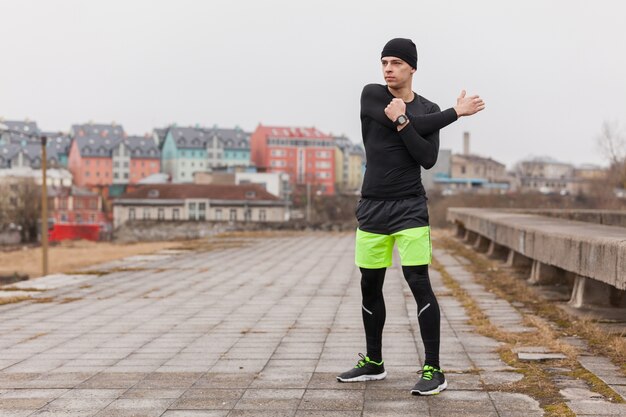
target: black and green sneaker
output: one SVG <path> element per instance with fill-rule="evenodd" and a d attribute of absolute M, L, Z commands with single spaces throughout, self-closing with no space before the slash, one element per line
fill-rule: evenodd
<path fill-rule="evenodd" d="M 447 382 L 442 370 L 429 365 L 424 365 L 423 369 L 421 372 L 422 376 L 411 390 L 412 395 L 434 395 L 438 394 L 447 388 Z"/>
<path fill-rule="evenodd" d="M 378 363 L 371 360 L 370 358 L 359 353 L 360 359 L 354 368 L 337 376 L 337 380 L 341 382 L 359 382 L 373 380 L 383 380 L 387 375 L 382 361 Z"/>

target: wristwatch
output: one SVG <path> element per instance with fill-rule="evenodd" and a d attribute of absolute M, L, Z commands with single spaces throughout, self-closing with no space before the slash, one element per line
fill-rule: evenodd
<path fill-rule="evenodd" d="M 393 124 L 396 126 L 400 126 L 405 124 L 408 120 L 407 116 L 403 114 L 399 116 L 398 117 Z"/>

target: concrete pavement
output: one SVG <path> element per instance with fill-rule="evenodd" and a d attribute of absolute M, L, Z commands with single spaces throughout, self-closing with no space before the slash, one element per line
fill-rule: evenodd
<path fill-rule="evenodd" d="M 34 416 L 297 416 L 433 416 L 530 417 L 544 415 L 537 402 L 526 395 L 486 391 L 485 385 L 521 379 L 494 352 L 499 342 L 474 333 L 463 308 L 444 286 L 435 270 L 431 275 L 442 309 L 442 365 L 447 372 L 450 388 L 437 397 L 415 397 L 410 395 L 423 355 L 413 298 L 398 268 L 389 269 L 385 285 L 387 312 L 383 349 L 388 378 L 378 382 L 347 384 L 336 383 L 335 375 L 354 365 L 365 345 L 361 321 L 359 273 L 353 262 L 353 236 L 349 234 L 314 233 L 297 237 L 248 239 L 242 246 L 209 252 L 173 251 L 131 258 L 91 268 L 100 273 L 67 278 L 67 285 L 55 285 L 31 295 L 46 302 L 27 301 L 0 306 L 0 417 Z M 522 327 L 517 312 L 492 300 L 493 311 L 503 325 Z M 452 274 L 462 275 L 459 262 L 443 251 L 435 254 Z"/>

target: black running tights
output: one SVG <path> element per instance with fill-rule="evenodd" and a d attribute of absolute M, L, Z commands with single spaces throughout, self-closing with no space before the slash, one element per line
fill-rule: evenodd
<path fill-rule="evenodd" d="M 440 324 L 440 312 L 438 304 L 430 283 L 427 264 L 418 266 L 402 266 L 404 276 L 412 292 L 417 304 L 417 315 L 421 335 L 425 350 L 425 364 L 439 368 Z M 386 268 L 376 269 L 360 268 L 362 274 L 361 287 L 363 301 L 362 308 L 362 315 L 366 335 L 367 355 L 373 360 L 379 363 L 382 359 L 382 334 L 386 316 L 385 305 L 382 291 Z"/>

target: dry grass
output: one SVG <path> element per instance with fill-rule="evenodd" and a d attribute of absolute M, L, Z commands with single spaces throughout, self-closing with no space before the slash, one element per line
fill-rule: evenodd
<path fill-rule="evenodd" d="M 92 265 L 111 261 L 129 256 L 153 253 L 165 249 L 178 249 L 186 242 L 148 242 L 129 244 L 119 244 L 107 242 L 82 241 L 65 241 L 57 246 L 51 246 L 48 253 L 49 265 L 49 273 L 65 273 L 69 271 L 77 270 Z M 28 248 L 20 251 L 6 252 L 0 252 L 0 275 L 10 275 L 14 273 L 25 274 L 32 278 L 41 276 L 42 248 Z"/>
<path fill-rule="evenodd" d="M 66 297 L 62 299 L 58 302 L 61 304 L 71 303 L 72 302 L 82 300 L 82 298 L 78 297 Z"/>
<path fill-rule="evenodd" d="M 29 296 L 17 296 L 15 297 L 4 297 L 0 298 L 0 305 L 3 305 L 17 303 L 23 301 L 33 299 Z"/>
<path fill-rule="evenodd" d="M 43 292 L 46 290 L 44 289 L 35 288 L 29 287 L 22 288 L 16 287 L 1 287 L 1 290 L 4 291 L 16 291 L 35 292 Z"/>
<path fill-rule="evenodd" d="M 486 386 L 488 390 L 504 391 L 527 394 L 538 401 L 548 417 L 573 417 L 574 413 L 567 407 L 558 387 L 548 369 L 555 365 L 580 370 L 581 368 L 576 359 L 577 351 L 569 345 L 558 340 L 560 335 L 550 323 L 540 317 L 532 315 L 524 315 L 524 325 L 538 330 L 533 332 L 508 332 L 492 324 L 476 302 L 448 273 L 435 259 L 432 266 L 440 272 L 445 286 L 451 291 L 453 295 L 464 307 L 469 317 L 469 324 L 473 325 L 478 333 L 505 343 L 497 350 L 503 361 L 517 370 L 524 375 L 523 379 L 515 383 Z M 561 352 L 567 355 L 567 359 L 545 363 L 535 363 L 521 362 L 513 352 L 513 348 L 522 346 L 547 346 L 551 351 Z M 588 375 L 580 372 L 576 375 L 586 380 L 590 388 L 612 401 L 621 403 L 621 398 L 603 382 L 597 379 L 585 379 Z M 447 248 L 452 245 L 447 241 Z M 482 271 L 486 270 L 483 265 Z"/>
<path fill-rule="evenodd" d="M 448 236 L 439 236 L 437 240 L 440 246 L 472 261 L 468 268 L 482 285 L 500 297 L 512 302 L 521 302 L 527 307 L 531 308 L 534 314 L 559 326 L 558 337 L 577 336 L 586 340 L 594 354 L 608 356 L 623 372 L 626 377 L 626 338 L 606 331 L 590 319 L 582 319 L 569 314 L 554 304 L 544 300 L 533 287 L 528 285 L 525 281 L 513 276 L 496 262 L 492 261 L 470 249 L 458 241 Z"/>

